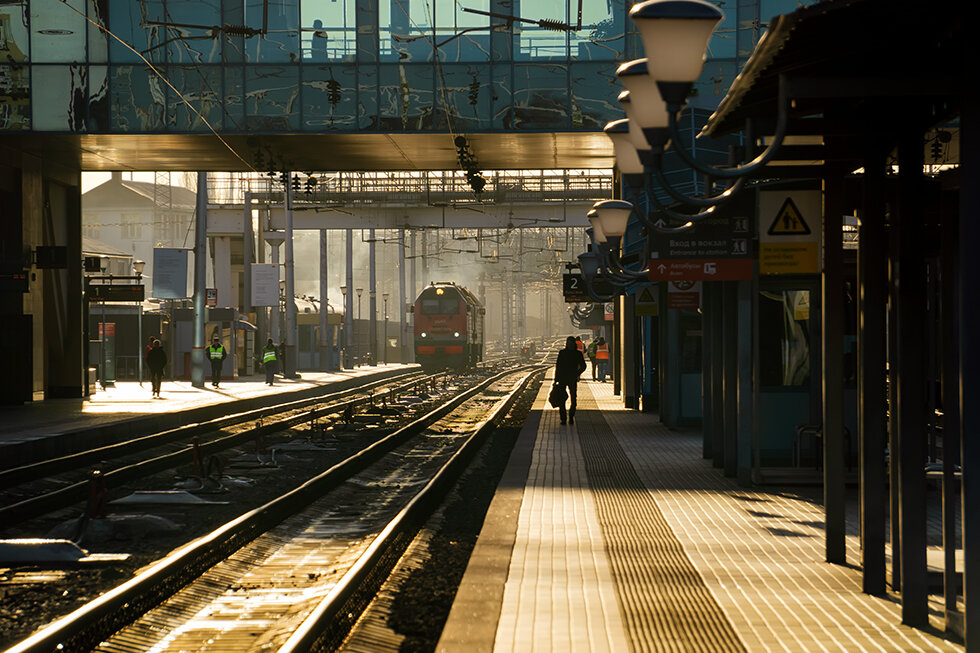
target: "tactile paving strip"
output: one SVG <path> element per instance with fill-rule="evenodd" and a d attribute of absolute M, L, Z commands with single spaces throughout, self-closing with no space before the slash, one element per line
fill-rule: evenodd
<path fill-rule="evenodd" d="M 727 617 L 710 592 L 661 512 L 650 492 L 644 485 L 599 411 L 586 386 L 580 386 L 576 424 L 590 485 L 593 489 L 598 516 L 614 576 L 622 615 L 634 651 L 746 651 Z"/>

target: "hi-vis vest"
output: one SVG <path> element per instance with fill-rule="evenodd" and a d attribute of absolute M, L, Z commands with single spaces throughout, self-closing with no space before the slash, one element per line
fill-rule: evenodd
<path fill-rule="evenodd" d="M 266 363 L 277 360 L 276 352 L 274 348 L 266 348 L 264 351 L 262 362 Z"/>
<path fill-rule="evenodd" d="M 209 355 L 212 360 L 221 360 L 224 356 L 224 351 L 223 346 L 219 345 L 216 347 L 212 345 L 208 347 Z"/>
<path fill-rule="evenodd" d="M 596 352 L 596 358 L 599 360 L 609 360 L 609 353 L 608 344 L 603 343 L 605 344 L 597 345 Z"/>
<path fill-rule="evenodd" d="M 580 352 L 584 353 L 585 349 L 585 347 L 584 343 L 580 340 L 576 340 L 576 346 L 579 352 Z"/>

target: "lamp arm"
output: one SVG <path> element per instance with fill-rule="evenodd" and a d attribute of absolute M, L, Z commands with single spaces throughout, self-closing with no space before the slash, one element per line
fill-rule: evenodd
<path fill-rule="evenodd" d="M 677 119 L 681 109 L 680 105 L 668 105 L 668 113 L 669 131 L 674 151 L 690 166 L 702 173 L 724 179 L 733 179 L 751 174 L 761 169 L 774 157 L 780 147 L 788 129 L 788 111 L 784 77 L 780 76 L 777 104 L 777 120 L 775 132 L 772 141 L 767 148 L 751 161 L 734 168 L 717 168 L 698 162 L 691 153 L 685 149 L 678 125 Z"/>
<path fill-rule="evenodd" d="M 723 192 L 715 196 L 702 198 L 689 196 L 679 192 L 668 181 L 661 165 L 663 151 L 655 152 L 655 163 L 653 167 L 655 175 L 660 187 L 671 197 L 679 202 L 696 207 L 709 207 L 716 206 L 730 199 L 741 190 L 746 178 L 745 176 L 740 177 Z"/>
<path fill-rule="evenodd" d="M 645 190 L 644 192 L 646 205 L 643 211 L 637 210 L 636 213 L 641 223 L 649 230 L 670 234 L 683 232 L 691 229 L 694 225 L 682 225 L 675 227 L 669 227 L 664 224 L 662 219 L 656 222 L 649 219 L 647 214 L 652 212 L 651 207 L 651 191 Z M 649 259 L 649 254 L 650 244 L 649 237 L 645 243 L 645 248 L 644 259 Z M 680 213 L 676 215 L 683 217 Z M 685 217 L 684 222 L 688 221 Z"/>
<path fill-rule="evenodd" d="M 637 271 L 626 269 L 617 255 L 609 247 L 605 247 L 599 250 L 601 257 L 600 262 L 611 282 L 615 285 L 630 285 L 639 279 L 646 279 L 648 276 L 648 270 Z M 644 245 L 643 260 L 648 260 L 649 256 L 649 239 L 644 239 Z"/>
<path fill-rule="evenodd" d="M 674 211 L 659 201 L 656 196 L 652 188 L 648 187 L 646 193 L 649 202 L 653 205 L 655 212 L 659 213 L 668 218 L 683 223 L 694 222 L 713 215 L 717 207 L 711 206 L 695 214 L 685 214 Z M 677 227 L 667 227 L 645 218 L 644 221 L 650 227 L 658 231 L 665 233 L 674 233 L 686 230 L 692 227 L 683 224 Z"/>

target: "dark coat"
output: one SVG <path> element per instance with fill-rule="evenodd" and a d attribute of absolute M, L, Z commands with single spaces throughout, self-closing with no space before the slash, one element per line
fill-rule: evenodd
<path fill-rule="evenodd" d="M 146 356 L 146 361 L 148 366 L 151 371 L 162 372 L 167 364 L 167 355 L 162 347 L 157 347 L 149 351 Z"/>
<path fill-rule="evenodd" d="M 556 364 L 555 373 L 555 378 L 556 382 L 568 384 L 577 383 L 579 377 L 587 368 L 583 355 L 576 349 L 566 349 L 559 351 Z"/>

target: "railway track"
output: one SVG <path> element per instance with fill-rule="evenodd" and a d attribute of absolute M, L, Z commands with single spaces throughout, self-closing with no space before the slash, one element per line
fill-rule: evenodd
<path fill-rule="evenodd" d="M 200 463 L 208 456 L 231 447 L 256 440 L 299 423 L 338 419 L 379 403 L 391 401 L 402 394 L 432 385 L 445 377 L 411 372 L 394 378 L 377 381 L 357 388 L 237 413 L 140 436 L 116 443 L 0 471 L 0 488 L 4 502 L 0 509 L 0 523 L 8 526 L 49 511 L 60 509 L 87 499 L 92 494 L 92 469 L 97 469 L 100 488 L 104 490 L 180 465 Z"/>
<path fill-rule="evenodd" d="M 110 651 L 181 650 L 331 650 L 342 639 L 419 527 L 489 432 L 541 369 L 534 372 L 502 372 L 466 391 L 293 490 L 181 548 L 127 582 L 15 646 L 9 651 L 98 650 Z"/>

